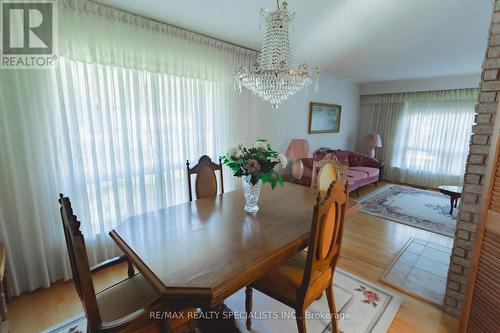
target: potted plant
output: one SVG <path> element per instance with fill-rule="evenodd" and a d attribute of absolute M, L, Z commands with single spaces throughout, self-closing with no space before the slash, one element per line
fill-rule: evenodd
<path fill-rule="evenodd" d="M 273 150 L 270 144 L 265 140 L 260 139 L 251 147 L 240 144 L 229 149 L 226 155 L 222 157 L 223 161 L 233 172 L 234 176 L 242 178 L 242 184 L 246 202 L 245 211 L 255 215 L 259 208 L 257 205 L 261 189 L 262 183 L 270 183 L 273 189 L 279 184 L 283 185 L 283 180 L 276 170 L 278 167 L 285 168 L 287 164 L 287 160 L 284 154 L 279 153 Z"/>

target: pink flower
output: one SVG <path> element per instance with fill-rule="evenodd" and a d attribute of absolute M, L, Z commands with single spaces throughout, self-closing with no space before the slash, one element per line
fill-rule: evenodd
<path fill-rule="evenodd" d="M 363 291 L 363 296 L 369 301 L 373 303 L 377 303 L 380 299 L 377 293 L 371 291 L 365 290 L 367 291 Z"/>

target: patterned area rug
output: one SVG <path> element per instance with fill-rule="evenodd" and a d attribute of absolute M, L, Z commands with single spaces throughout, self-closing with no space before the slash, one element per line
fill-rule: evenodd
<path fill-rule="evenodd" d="M 404 299 L 393 292 L 364 280 L 337 268 L 334 278 L 334 291 L 339 320 L 340 330 L 345 333 L 361 333 L 365 332 L 382 333 L 388 330 Z M 297 328 L 292 309 L 255 290 L 253 294 L 252 332 L 266 333 L 285 332 L 296 332 Z M 326 298 L 324 297 L 310 306 L 306 315 L 308 332 L 313 333 L 326 333 L 331 332 L 331 322 Z M 245 300 L 244 288 L 224 302 L 233 310 L 238 326 L 242 332 L 247 332 L 245 325 L 246 315 L 244 306 Z M 43 333 L 86 333 L 86 321 L 83 314 L 58 325 Z"/>
<path fill-rule="evenodd" d="M 454 237 L 457 211 L 455 208 L 453 216 L 449 214 L 450 206 L 450 200 L 448 196 L 437 192 L 397 185 L 392 185 L 388 184 L 378 190 L 364 196 L 358 201 L 359 205 L 359 211 L 377 216 L 397 222 L 450 237 Z"/>

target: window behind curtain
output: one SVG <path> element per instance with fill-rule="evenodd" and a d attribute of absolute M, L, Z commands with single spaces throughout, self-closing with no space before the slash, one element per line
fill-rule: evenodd
<path fill-rule="evenodd" d="M 389 165 L 399 170 L 400 178 L 402 182 L 434 187 L 443 184 L 459 185 L 462 181 L 466 163 L 472 126 L 474 119 L 474 100 L 469 101 L 429 101 L 407 102 L 397 125 L 397 133 L 395 137 L 393 155 Z"/>
<path fill-rule="evenodd" d="M 218 83 L 196 79 L 179 77 L 62 59 L 58 82 L 62 95 L 59 100 L 64 106 L 57 119 L 60 123 L 60 160 L 63 180 L 74 193 L 69 193 L 78 203 L 77 207 L 83 205 L 88 208 L 82 211 L 90 215 L 81 218 L 93 223 L 87 232 L 96 235 L 104 235 L 124 218 L 186 201 L 186 159 L 194 160 L 205 154 L 215 159 L 232 143 L 227 141 L 228 107 L 224 89 Z"/>

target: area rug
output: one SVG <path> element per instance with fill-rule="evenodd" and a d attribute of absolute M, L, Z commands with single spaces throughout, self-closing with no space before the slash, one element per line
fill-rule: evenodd
<path fill-rule="evenodd" d="M 397 185 L 388 184 L 377 190 L 362 197 L 358 200 L 359 206 L 359 211 L 432 232 L 450 237 L 454 237 L 455 229 L 456 209 L 453 216 L 449 214 L 450 206 L 450 198 L 438 192 Z"/>
<path fill-rule="evenodd" d="M 438 236 L 431 240 L 412 238 L 403 248 L 385 272 L 380 276 L 380 281 L 408 294 L 441 307 L 442 306 L 445 294 L 447 276 L 448 272 L 453 241 L 451 237 Z"/>
<path fill-rule="evenodd" d="M 360 333 L 365 332 L 382 333 L 388 330 L 404 299 L 393 292 L 362 279 L 340 269 L 336 269 L 334 280 L 334 291 L 339 321 L 339 329 L 345 333 Z M 255 290 L 253 294 L 252 332 L 266 333 L 287 332 L 297 332 L 293 309 Z M 324 295 L 320 300 L 312 304 L 306 313 L 308 333 L 326 333 L 331 332 L 331 320 L 329 316 L 329 309 Z M 245 293 L 243 288 L 224 302 L 233 310 L 238 326 L 242 332 L 247 332 L 245 325 L 246 315 L 244 306 L 245 302 Z M 83 314 L 45 331 L 44 333 L 86 333 L 86 321 Z"/>

